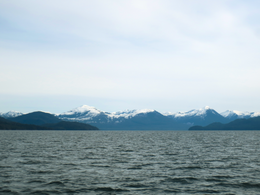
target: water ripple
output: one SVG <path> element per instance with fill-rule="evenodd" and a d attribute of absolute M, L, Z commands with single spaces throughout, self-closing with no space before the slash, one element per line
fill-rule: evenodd
<path fill-rule="evenodd" d="M 154 131 L 36 131 L 0 131 L 0 136 L 4 141 L 0 143 L 0 195 L 33 194 L 51 195 L 58 194 L 198 194 L 227 194 L 245 195 L 260 194 L 260 161 L 259 157 L 260 149 L 260 132 L 255 131 L 209 132 Z"/>

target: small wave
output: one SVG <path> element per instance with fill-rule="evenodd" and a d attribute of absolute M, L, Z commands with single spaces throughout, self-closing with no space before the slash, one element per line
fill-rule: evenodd
<path fill-rule="evenodd" d="M 239 184 L 243 187 L 248 188 L 260 188 L 260 183 L 252 183 L 247 182 Z"/>
<path fill-rule="evenodd" d="M 77 166 L 77 164 L 71 163 L 65 163 L 62 165 L 67 166 Z"/>
<path fill-rule="evenodd" d="M 138 170 L 142 169 L 142 166 L 135 166 L 127 168 L 129 170 Z"/>
<path fill-rule="evenodd" d="M 45 183 L 45 181 L 39 180 L 29 180 L 31 181 L 26 182 L 30 184 L 31 183 Z"/>
<path fill-rule="evenodd" d="M 51 160 L 56 159 L 60 159 L 60 157 L 56 155 L 51 155 L 47 156 L 47 159 Z"/>
<path fill-rule="evenodd" d="M 3 195 L 17 195 L 20 194 L 9 189 L 0 188 L 0 194 Z"/>
<path fill-rule="evenodd" d="M 117 163 L 121 163 L 126 164 L 124 163 L 129 163 L 129 161 L 118 159 L 120 160 L 115 159 L 114 162 Z"/>
<path fill-rule="evenodd" d="M 183 170 L 184 168 L 184 170 L 187 169 L 202 169 L 202 167 L 200 166 L 192 165 L 190 166 L 184 166 L 176 168 L 177 169 Z"/>
<path fill-rule="evenodd" d="M 132 183 L 124 185 L 125 187 L 136 188 L 146 188 L 147 186 L 143 184 L 139 183 L 133 183 L 131 184 Z"/>
<path fill-rule="evenodd" d="M 12 168 L 12 166 L 4 165 L 0 165 L 0 168 Z"/>
<path fill-rule="evenodd" d="M 84 194 L 89 192 L 92 190 L 87 188 L 74 189 L 66 188 L 68 189 L 64 189 L 63 192 L 67 194 L 77 194 L 81 193 L 79 194 L 83 193 L 84 193 Z"/>
<path fill-rule="evenodd" d="M 22 161 L 18 162 L 21 164 L 28 165 L 43 164 L 47 164 L 47 162 L 46 161 L 32 160 L 28 160 L 26 161 Z"/>
<path fill-rule="evenodd" d="M 226 187 L 239 188 L 259 188 L 260 190 L 260 183 L 251 183 L 247 182 L 237 183 L 226 183 L 220 182 L 222 183 L 218 183 L 217 185 Z"/>
<path fill-rule="evenodd" d="M 215 182 L 224 183 L 228 181 L 231 181 L 229 180 L 235 178 L 233 177 L 228 175 L 224 176 L 226 175 L 215 175 L 217 176 L 212 176 L 208 178 L 205 179 L 205 181 L 210 182 Z"/>
<path fill-rule="evenodd" d="M 55 171 L 49 171 L 45 170 L 47 171 L 37 170 L 33 170 L 28 172 L 31 174 L 51 174 Z"/>
<path fill-rule="evenodd" d="M 124 192 L 129 191 L 125 189 L 115 188 L 116 189 L 109 187 L 99 187 L 95 189 L 94 190 L 94 191 L 98 191 L 111 192 Z"/>
<path fill-rule="evenodd" d="M 218 190 L 208 189 L 204 189 L 206 190 L 200 190 L 195 192 L 198 193 L 202 193 L 206 195 L 208 194 L 212 194 L 215 193 L 213 194 L 220 193 L 222 192 Z"/>
<path fill-rule="evenodd" d="M 205 181 L 210 182 L 224 182 L 226 180 L 214 178 L 208 178 L 206 179 L 205 180 Z"/>
<path fill-rule="evenodd" d="M 96 157 L 94 157 L 90 155 L 91 156 L 88 156 L 80 157 L 79 160 L 90 160 L 88 159 L 93 160 L 100 160 L 99 156 L 98 158 Z"/>
<path fill-rule="evenodd" d="M 172 156 L 179 155 L 179 153 L 176 153 L 166 152 L 162 155 L 168 156 Z"/>
<path fill-rule="evenodd" d="M 230 179 L 235 178 L 233 176 L 225 175 L 217 175 L 213 176 L 214 178 L 225 179 Z"/>
<path fill-rule="evenodd" d="M 168 178 L 162 181 L 167 182 L 179 183 L 184 184 L 189 184 L 199 179 L 196 178 L 194 177 L 185 177 L 181 178 Z"/>
<path fill-rule="evenodd" d="M 90 149 L 96 149 L 93 147 L 85 147 L 81 149 L 87 150 Z"/>
<path fill-rule="evenodd" d="M 95 164 L 90 165 L 91 167 L 100 168 L 109 168 L 111 166 L 107 165 Z"/>
<path fill-rule="evenodd" d="M 176 193 L 181 191 L 178 189 L 165 189 L 164 192 L 169 193 Z"/>
<path fill-rule="evenodd" d="M 124 178 L 124 179 L 120 181 L 125 182 L 138 182 L 143 181 L 141 179 L 131 178 Z"/>
<path fill-rule="evenodd" d="M 134 150 L 128 150 L 130 149 L 126 150 L 122 150 L 122 152 L 134 152 Z"/>
<path fill-rule="evenodd" d="M 53 181 L 46 184 L 47 185 L 52 185 L 61 186 L 65 186 L 65 184 L 59 181 Z"/>
<path fill-rule="evenodd" d="M 36 190 L 29 193 L 33 195 L 35 194 L 36 195 L 44 195 L 57 194 L 61 194 L 63 193 L 57 190 Z"/>
<path fill-rule="evenodd" d="M 153 166 L 155 164 L 151 163 L 144 163 L 146 164 L 144 164 L 140 165 L 145 167 L 148 166 Z"/>

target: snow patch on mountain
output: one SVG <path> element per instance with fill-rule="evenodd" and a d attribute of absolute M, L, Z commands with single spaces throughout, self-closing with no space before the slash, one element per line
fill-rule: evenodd
<path fill-rule="evenodd" d="M 114 118 L 119 118 L 121 117 L 126 118 L 130 118 L 135 116 L 139 114 L 145 114 L 150 112 L 154 112 L 156 110 L 146 109 L 143 109 L 139 110 L 127 110 L 123 111 L 115 112 L 109 114 L 109 117 Z"/>
<path fill-rule="evenodd" d="M 93 115 L 97 115 L 101 113 L 102 111 L 99 110 L 94 107 L 85 105 L 84 105 L 80 107 L 78 107 L 76 108 L 67 112 L 61 114 L 64 115 L 73 115 L 77 113 L 78 114 L 87 113 L 91 113 Z"/>
<path fill-rule="evenodd" d="M 251 115 L 251 117 L 255 117 L 260 116 L 260 112 L 253 112 Z"/>
<path fill-rule="evenodd" d="M 230 118 L 234 116 L 239 115 L 234 112 L 236 111 L 227 110 L 227 111 L 220 113 L 223 117 L 228 118 Z"/>
<path fill-rule="evenodd" d="M 189 111 L 181 112 L 174 113 L 168 112 L 163 114 L 166 116 L 171 116 L 175 118 L 188 117 L 194 116 L 198 116 L 202 117 L 205 116 L 207 111 L 210 110 L 215 111 L 208 106 L 203 107 L 205 108 L 198 109 L 194 109 Z"/>
<path fill-rule="evenodd" d="M 99 110 L 94 107 L 86 105 L 83 105 L 81 106 L 66 112 L 62 113 L 58 115 L 57 115 L 60 119 L 64 120 L 77 121 L 84 121 L 91 120 L 96 117 L 103 113 L 103 112 Z"/>
<path fill-rule="evenodd" d="M 139 114 L 143 114 L 151 112 L 154 112 L 154 110 L 149 109 L 133 110 L 129 110 L 114 112 L 111 113 L 102 111 L 97 109 L 94 107 L 86 105 L 82 105 L 84 106 L 79 107 L 64 113 L 57 115 L 61 118 L 66 118 L 70 120 L 92 120 L 93 118 L 102 116 L 104 120 L 105 117 L 107 121 L 110 121 L 114 119 L 123 118 L 128 119 L 133 117 Z"/>
<path fill-rule="evenodd" d="M 6 118 L 11 118 L 19 116 L 24 114 L 24 113 L 17 111 L 11 111 L 4 113 L 0 113 L 0 116 Z"/>
<path fill-rule="evenodd" d="M 244 112 L 235 110 L 231 111 L 232 110 L 227 110 L 227 111 L 220 113 L 220 114 L 226 118 L 236 117 L 237 115 L 237 118 L 241 118 L 254 117 L 260 116 L 260 112 L 246 112 L 248 111 Z"/>

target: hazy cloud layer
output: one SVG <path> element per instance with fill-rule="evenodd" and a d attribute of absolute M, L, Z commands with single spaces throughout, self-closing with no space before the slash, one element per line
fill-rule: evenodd
<path fill-rule="evenodd" d="M 258 101 L 260 97 L 260 68 L 259 64 L 260 42 L 260 5 L 259 1 L 231 0 L 209 1 L 202 0 L 198 1 L 186 0 L 182 1 L 162 0 L 113 0 L 109 1 L 99 0 L 77 0 L 73 1 L 63 0 L 41 1 L 25 0 L 21 1 L 13 0 L 1 0 L 0 5 L 0 37 L 1 69 L 0 74 L 1 102 L 2 111 L 13 109 L 22 111 L 32 107 L 29 102 L 24 101 L 18 109 L 19 101 L 25 97 L 34 100 L 35 109 L 51 109 L 48 105 L 52 105 L 53 112 L 61 112 L 68 108 L 52 102 L 59 102 L 58 97 L 63 98 L 64 105 L 76 107 L 82 104 L 88 104 L 109 111 L 116 111 L 121 109 L 144 108 L 150 108 L 162 111 L 183 111 L 208 105 L 219 111 L 230 109 L 260 111 Z"/>

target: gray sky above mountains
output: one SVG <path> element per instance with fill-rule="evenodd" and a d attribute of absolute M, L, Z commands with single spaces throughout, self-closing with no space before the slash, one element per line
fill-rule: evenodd
<path fill-rule="evenodd" d="M 77 0 L 73 1 L 63 0 L 42 1 L 24 0 L 1 0 L 0 5 L 0 104 L 1 112 L 12 110 L 27 112 L 37 110 L 42 110 L 59 113 L 85 104 L 110 112 L 127 109 L 149 108 L 164 112 L 169 111 L 173 112 L 190 110 L 208 105 L 220 112 L 230 109 L 245 111 L 260 111 L 260 79 L 259 75 L 260 71 L 260 2 L 253 0 L 226 0 L 212 1 L 200 0 L 196 1 L 188 0 L 179 1 L 171 0 L 94 0 Z"/>

